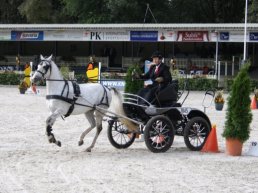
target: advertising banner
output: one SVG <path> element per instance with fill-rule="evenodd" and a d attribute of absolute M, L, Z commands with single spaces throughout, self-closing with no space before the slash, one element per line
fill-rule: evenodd
<path fill-rule="evenodd" d="M 140 41 L 153 42 L 158 41 L 158 31 L 131 31 L 130 34 L 130 40 L 133 41 Z"/>
<path fill-rule="evenodd" d="M 144 73 L 147 73 L 149 71 L 151 63 L 152 63 L 152 61 L 146 60 L 145 59 Z M 152 83 L 151 79 L 146 80 L 144 81 L 144 85 L 152 84 Z"/>
<path fill-rule="evenodd" d="M 230 32 L 220 32 L 220 36 L 219 36 L 221 41 L 229 41 L 230 36 L 229 33 Z"/>
<path fill-rule="evenodd" d="M 209 41 L 208 32 L 209 31 L 178 31 L 178 34 L 177 41 L 192 42 L 205 42 Z"/>
<path fill-rule="evenodd" d="M 43 41 L 44 39 L 44 35 L 43 31 L 11 31 L 11 40 L 16 41 Z"/>
<path fill-rule="evenodd" d="M 249 40 L 252 41 L 258 41 L 258 32 L 250 32 L 249 35 Z"/>
<path fill-rule="evenodd" d="M 158 33 L 158 41 L 161 41 L 172 42 L 177 40 L 177 33 L 175 31 L 167 30 L 160 30 Z"/>
<path fill-rule="evenodd" d="M 125 30 L 117 30 L 119 31 L 112 30 L 114 31 L 109 30 L 105 31 L 92 30 L 90 31 L 84 31 L 83 34 L 83 40 L 88 41 L 128 41 L 130 40 L 129 36 L 129 32 Z"/>
<path fill-rule="evenodd" d="M 6 31 L 0 31 L 0 40 L 11 40 L 11 37 L 10 32 Z"/>
<path fill-rule="evenodd" d="M 229 42 L 244 42 L 244 32 L 238 31 L 231 31 L 230 34 Z M 249 35 L 247 34 L 246 38 L 247 42 L 249 41 L 249 37 L 248 37 Z"/>
<path fill-rule="evenodd" d="M 101 84 L 104 86 L 111 87 L 113 87 L 120 90 L 124 90 L 125 85 L 125 81 L 123 80 L 101 80 Z"/>
<path fill-rule="evenodd" d="M 54 31 L 45 31 L 44 34 L 44 40 L 49 41 L 82 41 L 83 39 L 83 37 L 81 31 L 68 31 L 60 30 L 56 30 Z"/>

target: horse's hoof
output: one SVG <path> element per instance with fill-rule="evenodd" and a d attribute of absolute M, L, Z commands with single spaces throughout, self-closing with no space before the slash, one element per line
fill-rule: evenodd
<path fill-rule="evenodd" d="M 62 142 L 58 141 L 56 143 L 57 146 L 61 147 L 61 143 Z"/>
<path fill-rule="evenodd" d="M 78 146 L 80 146 L 84 144 L 84 141 L 79 141 L 78 144 Z"/>
<path fill-rule="evenodd" d="M 48 138 L 49 143 L 56 143 L 56 140 L 54 136 L 53 135 L 49 135 Z"/>
<path fill-rule="evenodd" d="M 56 143 L 56 141 L 53 137 L 48 139 L 49 143 Z"/>

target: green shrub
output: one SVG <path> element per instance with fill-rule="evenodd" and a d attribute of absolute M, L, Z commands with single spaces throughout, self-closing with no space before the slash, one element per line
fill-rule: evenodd
<path fill-rule="evenodd" d="M 61 65 L 63 66 L 60 67 L 60 71 L 63 76 L 65 79 L 69 79 L 69 72 L 70 70 L 68 66 Z"/>
<path fill-rule="evenodd" d="M 251 90 L 255 90 L 253 89 L 258 88 L 258 80 L 252 79 L 250 83 Z M 229 91 L 231 91 L 232 86 L 233 82 L 233 79 L 227 79 L 226 82 L 226 89 Z"/>
<path fill-rule="evenodd" d="M 211 90 L 215 90 L 218 84 L 218 81 L 215 79 L 199 78 L 193 78 L 189 79 L 181 78 L 177 80 L 179 80 L 179 88 L 180 90 L 184 89 L 184 85 L 186 80 L 187 82 L 187 88 L 189 88 L 189 90 L 202 91 Z"/>
<path fill-rule="evenodd" d="M 139 90 L 143 88 L 144 84 L 144 81 L 143 80 L 139 80 L 135 79 L 133 80 L 132 74 L 133 70 L 137 71 L 135 72 L 141 74 L 142 72 L 139 66 L 139 65 L 135 64 L 137 65 L 132 65 L 128 68 L 127 73 L 125 79 L 125 92 L 130 93 L 136 94 Z"/>
<path fill-rule="evenodd" d="M 20 80 L 24 78 L 24 75 L 14 74 L 16 73 L 11 72 L 7 72 L 5 73 L 1 73 L 0 76 L 0 84 L 5 85 L 18 85 L 20 84 Z"/>
<path fill-rule="evenodd" d="M 244 142 L 249 138 L 250 128 L 250 124 L 252 120 L 252 115 L 250 107 L 250 102 L 251 82 L 248 73 L 249 64 L 245 64 L 240 71 L 237 76 L 233 81 L 233 83 L 231 87 L 232 88 L 229 95 L 228 100 L 228 107 L 226 115 L 226 120 L 224 130 L 222 135 L 226 138 L 231 138 L 241 140 L 239 141 Z"/>
<path fill-rule="evenodd" d="M 75 74 L 75 79 L 76 79 L 78 83 L 87 83 L 88 81 L 88 77 L 87 79 L 86 74 Z"/>

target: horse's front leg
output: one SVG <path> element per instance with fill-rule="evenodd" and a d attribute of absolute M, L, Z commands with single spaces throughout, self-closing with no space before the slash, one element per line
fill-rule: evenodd
<path fill-rule="evenodd" d="M 63 114 L 61 112 L 60 110 L 57 110 L 49 116 L 46 121 L 46 134 L 48 138 L 49 143 L 54 143 L 58 146 L 61 147 L 61 142 L 56 140 L 54 134 L 52 132 L 52 127 L 55 122 L 57 117 Z"/>

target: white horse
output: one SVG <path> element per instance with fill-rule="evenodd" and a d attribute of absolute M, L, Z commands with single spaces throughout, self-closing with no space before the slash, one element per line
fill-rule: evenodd
<path fill-rule="evenodd" d="M 78 145 L 80 146 L 84 143 L 83 141 L 85 136 L 95 127 L 98 128 L 94 138 L 92 144 L 86 149 L 89 153 L 94 146 L 99 135 L 102 129 L 102 121 L 104 116 L 106 112 L 100 110 L 95 107 L 101 107 L 107 110 L 109 106 L 112 112 L 125 116 L 123 109 L 122 102 L 122 98 L 120 94 L 117 90 L 113 88 L 111 89 L 107 88 L 100 84 L 96 83 L 78 84 L 74 81 L 65 80 L 61 74 L 57 66 L 52 60 L 52 55 L 47 58 L 41 57 L 41 61 L 38 65 L 38 67 L 31 79 L 32 83 L 36 83 L 42 79 L 46 79 L 47 104 L 52 114 L 47 118 L 46 123 L 46 134 L 50 143 L 54 143 L 59 146 L 61 146 L 61 142 L 56 140 L 54 135 L 52 132 L 52 127 L 55 122 L 58 116 L 62 116 L 66 117 L 70 115 L 76 115 L 84 113 L 90 125 L 81 135 Z M 124 119 L 120 119 L 126 126 L 132 130 L 135 128 L 130 120 Z"/>

